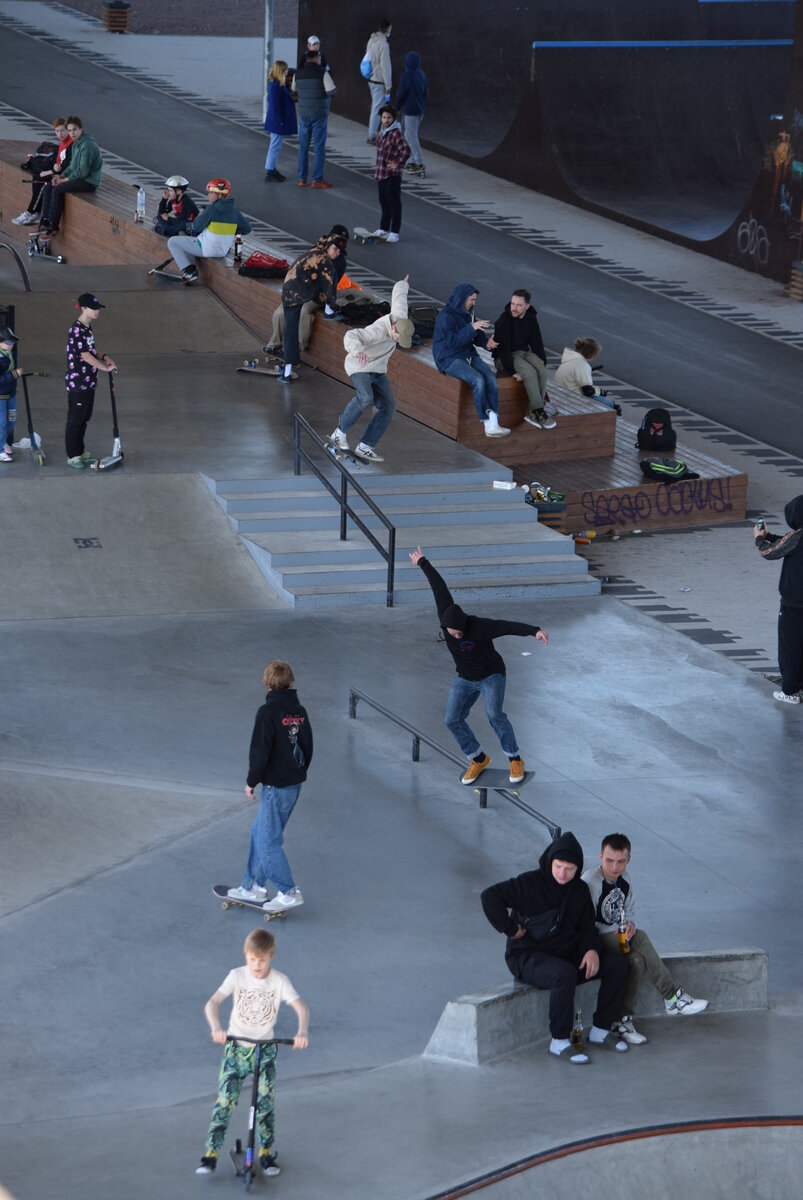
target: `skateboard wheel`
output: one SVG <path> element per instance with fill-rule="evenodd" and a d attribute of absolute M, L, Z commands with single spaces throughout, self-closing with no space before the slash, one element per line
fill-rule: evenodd
<path fill-rule="evenodd" d="M 223 901 L 221 905 L 223 911 L 226 911 L 230 906 L 229 902 L 227 901 Z"/>

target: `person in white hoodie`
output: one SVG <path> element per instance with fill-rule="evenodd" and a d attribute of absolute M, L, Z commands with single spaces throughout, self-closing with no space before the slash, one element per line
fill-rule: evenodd
<path fill-rule="evenodd" d="M 593 383 L 591 363 L 598 357 L 602 349 L 599 343 L 592 337 L 581 337 L 576 339 L 574 349 L 564 347 L 561 362 L 555 373 L 555 382 L 587 397 L 596 399 L 605 406 L 621 413 L 621 408 Z"/>
<path fill-rule="evenodd" d="M 376 410 L 353 454 L 364 462 L 377 463 L 385 461 L 374 449 L 388 427 L 396 410 L 395 400 L 387 376 L 389 360 L 398 345 L 409 350 L 415 325 L 408 317 L 408 277 L 393 286 L 390 314 L 382 317 L 366 327 L 349 329 L 343 338 L 346 351 L 345 370 L 354 383 L 355 395 L 347 406 L 330 438 L 335 447 L 344 450 L 349 450 L 347 432 L 371 404 Z"/>

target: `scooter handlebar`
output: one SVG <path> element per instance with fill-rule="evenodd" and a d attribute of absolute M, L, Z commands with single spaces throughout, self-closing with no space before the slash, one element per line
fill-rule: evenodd
<path fill-rule="evenodd" d="M 294 1039 L 290 1038 L 254 1039 L 249 1038 L 244 1036 L 228 1035 L 226 1039 L 227 1042 L 234 1041 L 247 1043 L 257 1045 L 283 1044 L 294 1045 Z"/>

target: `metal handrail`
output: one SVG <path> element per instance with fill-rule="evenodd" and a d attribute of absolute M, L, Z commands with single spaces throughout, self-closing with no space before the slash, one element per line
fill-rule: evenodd
<path fill-rule="evenodd" d="M 0 243 L 0 249 L 4 249 L 9 251 L 16 261 L 22 276 L 26 292 L 32 292 L 32 286 L 27 271 L 22 259 L 16 249 L 8 243 Z"/>
<path fill-rule="evenodd" d="M 465 759 L 435 741 L 403 718 L 392 712 L 383 705 L 357 688 L 349 687 L 349 719 L 356 719 L 358 701 L 364 702 L 412 735 L 412 761 L 416 762 L 420 761 L 420 745 L 422 741 L 431 748 L 460 767 L 465 767 Z M 492 790 L 545 826 L 553 840 L 561 835 L 561 827 L 523 801 L 516 791 L 503 788 L 482 786 L 481 776 L 477 781 L 475 788 L 480 794 L 479 808 L 487 808 L 487 791 Z"/>
<path fill-rule="evenodd" d="M 340 540 L 347 541 L 347 517 L 350 517 L 387 563 L 387 607 L 393 607 L 395 570 L 396 529 L 381 510 L 348 470 L 329 452 L 326 444 L 312 428 L 300 413 L 295 413 L 293 437 L 294 475 L 299 476 L 301 472 L 301 460 L 305 462 L 340 506 Z M 350 505 L 348 499 L 348 486 L 353 488 L 388 531 L 388 545 L 386 550 Z M 334 465 L 340 473 L 341 479 L 340 492 L 336 489 L 301 445 L 301 431 L 306 433 L 326 456 L 329 465 Z"/>

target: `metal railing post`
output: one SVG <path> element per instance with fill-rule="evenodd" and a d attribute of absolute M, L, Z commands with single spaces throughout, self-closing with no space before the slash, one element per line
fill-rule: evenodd
<path fill-rule="evenodd" d="M 293 431 L 293 446 L 294 476 L 300 476 L 301 472 L 300 440 L 301 428 L 298 422 L 294 420 Z"/>
<path fill-rule="evenodd" d="M 340 517 L 340 540 L 343 541 L 347 540 L 347 515 L 348 493 L 348 483 L 346 475 L 342 473 L 341 478 L 341 494 Z"/>
<path fill-rule="evenodd" d="M 420 762 L 420 738 L 417 736 L 413 736 L 412 743 L 412 761 L 416 762 Z"/>
<path fill-rule="evenodd" d="M 394 601 L 395 575 L 396 530 L 392 528 L 389 533 L 388 560 L 387 585 L 387 596 L 386 607 L 393 607 Z"/>

